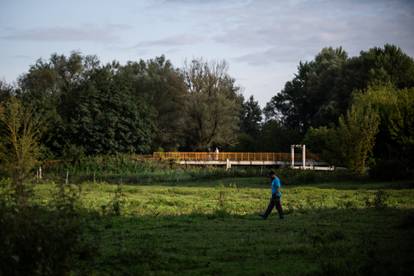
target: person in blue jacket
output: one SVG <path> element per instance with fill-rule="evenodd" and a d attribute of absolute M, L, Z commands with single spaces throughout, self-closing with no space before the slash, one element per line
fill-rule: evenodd
<path fill-rule="evenodd" d="M 273 170 L 269 174 L 271 181 L 272 195 L 269 204 L 265 213 L 261 215 L 260 215 L 263 219 L 267 219 L 273 208 L 276 206 L 279 216 L 280 220 L 284 218 L 283 210 L 281 204 L 281 199 L 282 195 L 281 190 L 281 182 L 279 178 L 278 178 Z"/>

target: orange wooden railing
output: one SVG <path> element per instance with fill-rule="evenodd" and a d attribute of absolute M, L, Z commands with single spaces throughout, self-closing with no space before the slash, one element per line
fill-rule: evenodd
<path fill-rule="evenodd" d="M 265 152 L 221 152 L 217 153 L 213 152 L 153 152 L 153 159 L 164 160 L 208 161 L 225 161 L 228 159 L 232 161 L 287 161 L 285 162 L 291 161 L 291 153 Z M 306 155 L 306 159 L 319 160 L 318 156 L 307 151 Z M 303 156 L 299 153 L 295 153 L 295 161 L 301 161 Z"/>

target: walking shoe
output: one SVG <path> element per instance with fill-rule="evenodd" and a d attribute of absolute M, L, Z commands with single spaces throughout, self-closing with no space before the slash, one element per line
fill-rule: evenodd
<path fill-rule="evenodd" d="M 264 220 L 268 219 L 267 218 L 265 215 L 262 214 L 258 215 Z"/>

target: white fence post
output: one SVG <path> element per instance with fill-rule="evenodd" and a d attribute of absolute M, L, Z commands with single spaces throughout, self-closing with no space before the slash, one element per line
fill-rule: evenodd
<path fill-rule="evenodd" d="M 306 166 L 306 145 L 302 145 L 302 164 L 304 170 Z"/>
<path fill-rule="evenodd" d="M 227 157 L 226 162 L 226 170 L 229 170 L 231 168 L 231 164 L 229 159 Z"/>

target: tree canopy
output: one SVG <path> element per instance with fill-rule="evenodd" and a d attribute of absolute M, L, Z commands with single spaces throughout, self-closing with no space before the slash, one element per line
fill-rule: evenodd
<path fill-rule="evenodd" d="M 373 47 L 351 58 L 343 48 L 324 47 L 312 60 L 299 62 L 296 74 L 262 109 L 253 96 L 244 98 L 235 80 L 229 73 L 227 61 L 206 61 L 200 58 L 187 62 L 179 69 L 163 56 L 147 60 L 130 61 L 123 65 L 115 61 L 103 65 L 96 56 L 73 52 L 69 56 L 52 54 L 48 60 L 39 59 L 18 80 L 15 87 L 0 80 L 0 103 L 5 103 L 12 97 L 19 99 L 24 107 L 29 109 L 44 122 L 39 128 L 42 158 L 63 157 L 67 155 L 127 153 L 149 153 L 156 150 L 185 150 L 198 151 L 213 150 L 218 147 L 224 150 L 251 151 L 288 151 L 289 145 L 304 142 L 308 144 L 310 150 L 319 153 L 333 164 L 344 165 L 360 173 L 366 168 L 387 160 L 396 160 L 402 164 L 413 164 L 413 130 L 414 60 L 396 46 L 387 44 L 383 47 Z"/>
<path fill-rule="evenodd" d="M 352 93 L 356 90 L 366 89 L 369 85 L 380 84 L 391 84 L 398 88 L 406 88 L 413 87 L 414 73 L 414 62 L 412 58 L 403 53 L 401 49 L 392 45 L 385 45 L 384 48 L 373 48 L 366 51 L 361 51 L 360 56 L 349 58 L 347 53 L 341 48 L 323 48 L 313 61 L 299 63 L 298 70 L 294 78 L 286 83 L 284 89 L 274 96 L 265 108 L 266 118 L 278 118 L 287 126 L 298 130 L 302 133 L 306 133 L 309 128 L 338 123 L 339 116 L 345 114 L 352 101 Z"/>

